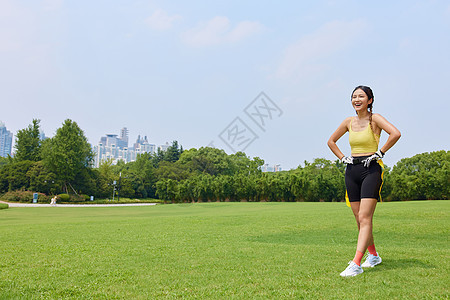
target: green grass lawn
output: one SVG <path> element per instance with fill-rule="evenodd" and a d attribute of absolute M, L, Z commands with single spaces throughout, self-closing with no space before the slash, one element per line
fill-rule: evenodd
<path fill-rule="evenodd" d="M 339 274 L 353 257 L 357 240 L 356 224 L 350 209 L 343 203 L 220 203 L 161 205 L 147 207 L 25 208 L 11 208 L 0 211 L 0 299 L 55 299 L 59 298 L 90 299 L 150 299 L 154 298 L 249 299 L 317 298 L 322 299 L 435 299 L 449 298 L 449 253 L 450 201 L 387 202 L 378 206 L 375 214 L 374 231 L 377 248 L 384 262 L 354 278 L 341 278 Z"/>

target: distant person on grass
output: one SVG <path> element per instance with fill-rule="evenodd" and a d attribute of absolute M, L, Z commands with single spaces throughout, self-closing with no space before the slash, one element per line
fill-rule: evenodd
<path fill-rule="evenodd" d="M 345 175 L 346 193 L 346 202 L 351 208 L 356 219 L 359 232 L 355 257 L 350 261 L 348 266 L 340 275 L 344 277 L 357 275 L 363 272 L 362 267 L 373 267 L 381 263 L 382 259 L 378 254 L 374 245 L 372 220 L 377 202 L 380 198 L 384 165 L 381 160 L 386 152 L 397 142 L 401 135 L 399 130 L 380 115 L 372 113 L 374 98 L 371 88 L 366 86 L 358 86 L 352 91 L 351 102 L 356 112 L 356 116 L 346 118 L 328 140 L 328 145 L 332 152 L 339 158 L 341 162 L 347 164 Z M 349 141 L 351 149 L 351 156 L 347 157 L 341 151 L 336 143 L 348 130 L 349 134 Z M 389 136 L 385 144 L 378 150 L 380 136 L 383 129 Z M 361 266 L 361 261 L 367 248 L 369 253 L 364 263 Z"/>

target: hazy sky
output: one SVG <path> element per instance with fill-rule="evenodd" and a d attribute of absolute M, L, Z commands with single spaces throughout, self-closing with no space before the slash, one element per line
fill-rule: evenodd
<path fill-rule="evenodd" d="M 385 162 L 392 167 L 399 159 L 421 153 L 450 148 L 449 120 L 450 113 L 450 1 L 234 1 L 127 1 L 0 0 L 0 119 L 12 133 L 28 126 L 34 118 L 39 118 L 45 134 L 51 137 L 67 118 L 75 120 L 84 131 L 90 142 L 96 144 L 105 133 L 118 133 L 124 125 L 130 131 L 130 144 L 135 142 L 138 134 L 148 136 L 150 142 L 158 145 L 176 140 L 186 149 L 210 145 L 225 149 L 229 153 L 243 149 L 251 157 L 258 156 L 270 164 L 280 164 L 283 169 L 292 168 L 318 157 L 335 159 L 325 142 L 346 116 L 355 115 L 349 99 L 354 86 L 362 84 L 372 87 L 375 95 L 374 112 L 380 113 L 401 130 L 402 138 L 386 155 Z M 346 155 L 350 153 L 347 134 L 337 143 Z"/>

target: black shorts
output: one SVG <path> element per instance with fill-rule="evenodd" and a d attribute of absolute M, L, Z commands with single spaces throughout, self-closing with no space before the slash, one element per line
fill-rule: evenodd
<path fill-rule="evenodd" d="M 379 200 L 380 196 L 380 192 L 382 184 L 382 168 L 377 161 L 372 161 L 368 168 L 364 167 L 364 163 L 349 164 L 347 165 L 345 175 L 345 181 L 348 197 L 350 202 L 359 202 L 363 198 L 374 198 Z M 357 157 L 362 160 L 367 157 Z"/>

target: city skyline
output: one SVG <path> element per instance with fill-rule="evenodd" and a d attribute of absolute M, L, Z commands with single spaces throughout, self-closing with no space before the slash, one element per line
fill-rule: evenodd
<path fill-rule="evenodd" d="M 147 136 L 138 135 L 136 141 L 131 148 L 129 145 L 129 131 L 127 127 L 122 127 L 119 132 L 119 134 L 110 133 L 100 137 L 98 144 L 90 144 L 94 153 L 93 167 L 98 168 L 100 163 L 105 160 L 111 159 L 112 163 L 115 164 L 120 160 L 122 160 L 126 163 L 135 161 L 138 155 L 144 153 L 148 153 L 155 154 L 158 150 L 166 151 L 169 146 L 169 142 L 166 142 L 157 146 L 153 143 L 150 143 Z M 14 146 L 15 140 L 12 133 L 6 129 L 5 125 L 0 119 L 0 157 L 3 152 L 5 147 L 5 132 L 9 133 L 9 152 L 4 156 L 5 158 L 8 154 L 14 157 Z M 280 163 L 272 164 L 265 162 L 261 167 L 262 172 L 278 172 L 283 170 Z M 40 136 L 41 140 L 48 138 L 42 130 L 41 131 Z"/>
<path fill-rule="evenodd" d="M 101 137 L 97 144 L 91 144 L 94 152 L 94 167 L 98 168 L 102 161 L 110 160 L 114 164 L 121 160 L 126 163 L 135 161 L 140 154 L 147 153 L 155 154 L 157 150 L 166 151 L 169 146 L 168 141 L 163 145 L 156 146 L 156 144 L 149 143 L 147 136 L 143 138 L 139 135 L 132 147 L 129 147 L 129 131 L 127 127 L 123 127 L 120 131 L 120 134 L 107 134 Z"/>

